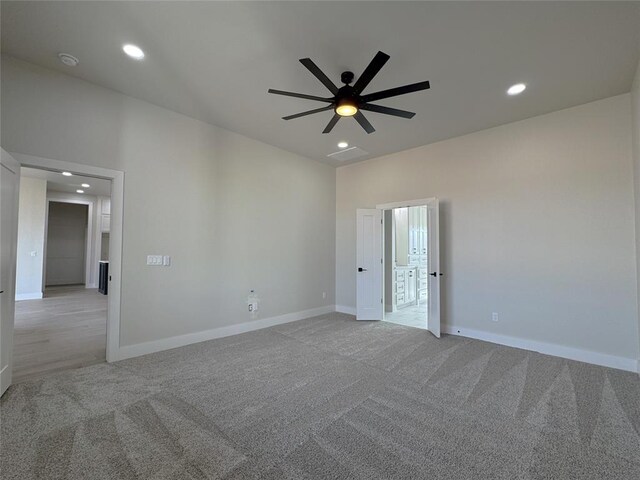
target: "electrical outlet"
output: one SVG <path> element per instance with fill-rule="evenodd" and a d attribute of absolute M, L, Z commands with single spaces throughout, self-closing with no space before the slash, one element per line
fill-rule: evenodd
<path fill-rule="evenodd" d="M 156 266 L 161 266 L 163 263 L 163 256 L 161 255 L 148 255 L 147 258 L 147 265 Z"/>
<path fill-rule="evenodd" d="M 326 299 L 327 294 L 325 293 L 327 292 L 323 292 L 322 294 L 322 298 L 325 299 Z"/>
<path fill-rule="evenodd" d="M 490 319 L 494 322 L 498 322 L 499 321 L 499 317 L 497 312 L 493 312 L 492 314 L 492 318 Z"/>

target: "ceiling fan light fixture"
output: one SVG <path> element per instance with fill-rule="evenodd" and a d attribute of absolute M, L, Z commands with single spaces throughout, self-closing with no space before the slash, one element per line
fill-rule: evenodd
<path fill-rule="evenodd" d="M 347 100 L 339 103 L 335 110 L 336 113 L 341 116 L 346 117 L 355 115 L 358 111 L 358 109 L 351 101 Z"/>

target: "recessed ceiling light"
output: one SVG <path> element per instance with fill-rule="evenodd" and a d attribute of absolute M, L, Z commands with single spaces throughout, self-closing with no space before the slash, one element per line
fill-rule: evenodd
<path fill-rule="evenodd" d="M 78 65 L 80 63 L 79 62 L 78 58 L 74 56 L 67 53 L 59 53 L 58 56 L 59 60 L 64 64 L 70 67 L 74 67 Z"/>
<path fill-rule="evenodd" d="M 79 189 L 77 190 L 76 191 L 76 192 L 81 194 L 84 193 L 84 190 Z"/>
<path fill-rule="evenodd" d="M 63 174 L 61 175 L 66 176 L 72 176 L 73 174 L 71 172 L 65 171 L 61 173 Z"/>
<path fill-rule="evenodd" d="M 134 59 L 139 60 L 144 59 L 145 55 L 142 49 L 139 47 L 135 45 L 131 44 L 127 44 L 122 47 L 124 52 L 129 56 Z"/>
<path fill-rule="evenodd" d="M 348 147 L 349 145 L 348 143 L 343 141 L 344 142 L 340 142 L 336 145 L 340 148 L 343 149 Z"/>
<path fill-rule="evenodd" d="M 84 188 L 89 188 L 90 186 L 90 184 L 84 183 L 80 185 Z"/>
<path fill-rule="evenodd" d="M 521 93 L 526 89 L 526 85 L 523 83 L 517 83 L 519 84 L 512 85 L 507 91 L 508 95 L 512 95 L 511 96 L 520 94 Z"/>

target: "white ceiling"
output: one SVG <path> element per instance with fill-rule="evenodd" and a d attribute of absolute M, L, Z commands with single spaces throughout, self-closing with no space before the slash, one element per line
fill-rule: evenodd
<path fill-rule="evenodd" d="M 85 195 L 105 196 L 111 196 L 111 181 L 104 179 L 74 175 L 69 177 L 65 176 L 58 172 L 23 167 L 21 170 L 21 175 L 26 177 L 43 179 L 47 181 L 47 190 L 50 191 L 72 193 L 77 194 L 76 190 L 80 189 L 83 190 Z M 82 187 L 83 183 L 91 185 L 89 187 Z"/>
<path fill-rule="evenodd" d="M 335 151 L 338 141 L 345 140 L 375 157 L 630 91 L 633 76 L 640 54 L 640 2 L 186 2 L 2 2 L 2 52 L 60 71 L 327 163 L 340 164 L 326 156 Z M 327 112 L 285 122 L 279 117 L 323 106 L 315 102 L 267 94 L 268 87 L 328 97 L 325 89 L 297 60 L 309 56 L 337 84 L 341 72 L 350 68 L 357 77 L 379 49 L 392 57 L 364 93 L 425 80 L 431 81 L 431 90 L 377 102 L 418 113 L 412 120 L 365 113 L 377 131 L 368 136 L 353 119 L 342 119 L 330 134 L 321 133 L 333 113 Z M 120 47 L 127 42 L 138 44 L 147 53 L 144 61 L 133 61 L 123 54 Z M 80 65 L 73 69 L 58 62 L 57 52 L 68 52 L 80 58 Z M 517 81 L 528 83 L 528 90 L 518 97 L 507 97 L 504 90 Z"/>

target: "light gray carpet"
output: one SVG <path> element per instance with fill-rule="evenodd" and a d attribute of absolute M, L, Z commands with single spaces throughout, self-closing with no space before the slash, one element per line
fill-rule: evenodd
<path fill-rule="evenodd" d="M 640 382 L 637 375 L 452 336 L 435 339 L 427 331 L 381 322 L 357 322 L 350 316 L 333 314 L 111 364 L 87 367 L 11 387 L 1 401 L 1 477 L 5 480 L 39 478 L 72 479 L 367 479 L 640 479 Z"/>

